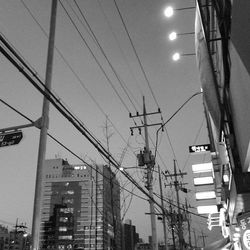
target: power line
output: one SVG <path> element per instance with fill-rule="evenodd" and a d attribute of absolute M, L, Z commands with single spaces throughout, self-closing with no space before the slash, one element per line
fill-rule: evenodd
<path fill-rule="evenodd" d="M 100 174 L 104 177 L 106 178 L 101 172 L 97 171 L 94 167 L 84 160 L 79 156 L 71 150 L 61 142 L 52 135 L 49 133 L 48 132 L 48 136 L 58 144 L 71 154 L 88 166 L 95 171 Z M 21 116 L 26 119 L 32 123 L 34 123 L 34 121 L 33 120 L 29 118 L 25 115 L 12 106 L 8 104 L 8 103 L 1 99 L 0 98 L 0 102 L 1 102 L 17 113 Z M 138 195 L 125 188 L 120 185 L 119 186 L 120 188 L 143 200 L 147 201 L 148 200 L 143 197 Z"/>
<path fill-rule="evenodd" d="M 104 116 L 106 116 L 109 121 L 112 125 L 115 130 L 119 135 L 123 141 L 123 142 L 127 143 L 125 139 L 120 132 L 116 127 L 107 114 L 102 108 L 100 104 L 97 101 L 83 82 L 75 71 L 70 64 L 66 59 L 60 50 L 55 46 L 56 51 L 62 59 L 66 65 L 70 70 L 76 78 L 80 84 L 81 87 L 84 88 L 84 89 L 93 101 Z M 45 36 L 48 38 L 48 35 L 44 29 L 33 14 L 29 8 L 24 2 L 25 1 L 21 0 L 22 3 L 32 18 L 39 27 Z M 132 147 L 129 147 L 132 152 L 134 153 L 131 148 Z"/>
<path fill-rule="evenodd" d="M 119 43 L 118 38 L 113 30 L 113 29 L 108 19 L 108 17 L 105 13 L 104 9 L 101 3 L 102 1 L 99 0 L 97 1 L 103 14 L 107 24 L 108 24 L 109 27 L 115 40 L 116 40 L 117 44 L 126 63 L 130 73 L 133 77 L 135 81 L 137 87 L 142 97 L 144 95 L 141 89 L 133 71 L 130 66 L 129 62 L 128 62 L 125 54 Z M 134 99 L 134 100 L 138 105 L 139 107 L 143 107 L 141 105 L 136 98 L 134 98 L 133 93 L 130 92 L 130 93 Z"/>
<path fill-rule="evenodd" d="M 134 53 L 140 66 L 141 70 L 149 88 L 154 100 L 156 104 L 158 109 L 159 109 L 160 106 L 159 105 L 152 88 L 145 71 L 141 61 L 135 47 L 129 32 L 126 25 L 123 17 L 120 10 L 118 4 L 117 6 L 116 0 L 113 0 L 118 13 L 121 20 L 126 33 L 128 37 Z"/>
<path fill-rule="evenodd" d="M 100 62 L 97 59 L 97 58 L 90 47 L 86 41 L 78 28 L 73 20 L 69 14 L 69 13 L 63 4 L 61 0 L 59 0 L 59 2 L 64 10 L 70 21 L 81 38 L 83 42 L 88 49 L 90 53 L 94 59 L 94 60 L 97 64 L 99 68 L 100 68 L 106 79 L 114 91 L 115 93 L 118 97 L 125 108 L 128 112 L 128 113 L 130 112 L 128 107 L 116 89 L 110 78 L 108 76 Z"/>
<path fill-rule="evenodd" d="M 128 92 L 125 87 L 126 86 L 125 83 L 118 74 L 111 62 L 104 50 L 99 41 L 87 19 L 83 12 L 76 1 L 74 0 L 74 2 L 77 7 L 78 11 L 79 11 L 81 16 L 86 24 L 90 32 L 92 38 L 95 42 L 99 48 L 101 52 L 106 60 L 110 67 L 117 79 L 120 85 L 131 103 L 135 110 L 137 110 L 137 109 L 130 96 Z M 69 5 L 76 16 L 81 23 L 83 25 L 84 25 L 72 7 Z"/>

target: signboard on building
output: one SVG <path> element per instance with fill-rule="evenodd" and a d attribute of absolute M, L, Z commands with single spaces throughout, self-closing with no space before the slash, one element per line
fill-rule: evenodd
<path fill-rule="evenodd" d="M 0 133 L 0 147 L 11 146 L 11 145 L 15 145 L 19 143 L 23 137 L 22 131 L 18 130 L 20 131 L 9 132 L 5 133 Z"/>
<path fill-rule="evenodd" d="M 198 153 L 210 151 L 210 144 L 204 144 L 200 145 L 195 145 L 189 146 L 189 152 L 192 153 Z"/>
<path fill-rule="evenodd" d="M 250 211 L 238 215 L 237 217 L 237 221 L 240 228 L 241 239 L 243 250 L 250 250 Z"/>

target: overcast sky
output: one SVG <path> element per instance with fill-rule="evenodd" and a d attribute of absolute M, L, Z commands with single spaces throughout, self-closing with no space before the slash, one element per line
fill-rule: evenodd
<path fill-rule="evenodd" d="M 163 14 L 164 8 L 172 2 L 165 0 L 115 0 L 130 37 L 129 38 L 113 0 L 80 0 L 76 2 L 80 8 L 80 13 L 74 1 L 62 0 L 58 4 L 52 89 L 74 114 L 81 120 L 97 139 L 106 145 L 104 128 L 107 120 L 108 127 L 110 150 L 113 156 L 125 167 L 137 167 L 136 155 L 144 146 L 144 136 L 134 129 L 134 136 L 130 136 L 130 126 L 141 125 L 141 119 L 129 119 L 129 113 L 142 113 L 142 99 L 145 95 L 147 112 L 155 112 L 160 107 L 165 122 L 190 96 L 201 90 L 194 56 L 183 57 L 179 62 L 172 62 L 171 55 L 178 50 L 182 53 L 194 53 L 194 39 L 192 35 L 182 36 L 175 42 L 168 41 L 167 36 L 172 30 L 182 33 L 194 31 L 195 10 L 178 11 L 172 19 L 166 19 Z M 0 185 L 0 222 L 15 223 L 16 219 L 27 224 L 30 229 L 31 225 L 39 138 L 39 130 L 35 128 L 23 129 L 24 138 L 19 145 L 1 148 L 0 153 L 1 164 Z M 173 159 L 176 159 L 178 169 L 187 173 L 182 181 L 190 191 L 187 195 L 181 195 L 183 204 L 185 196 L 195 208 L 194 191 L 192 181 L 191 164 L 209 161 L 209 155 L 189 155 L 188 145 L 208 143 L 207 132 L 202 103 L 202 96 L 198 95 L 188 102 L 166 126 L 165 132 L 159 132 L 158 152 L 156 161 L 163 171 L 167 170 L 173 174 Z M 48 39 L 44 30 L 48 35 L 51 1 L 31 0 L 0 0 L 0 31 L 38 73 L 44 80 L 46 63 Z M 0 98 L 33 120 L 38 119 L 41 115 L 43 97 L 2 54 L 0 60 Z M 101 164 L 106 162 L 88 141 L 74 129 L 72 125 L 51 106 L 49 132 L 75 153 L 88 162 L 94 161 Z M 133 195 L 131 204 L 124 218 L 131 218 L 141 236 L 146 239 L 150 233 L 150 217 L 144 214 L 149 212 L 149 204 Z M 0 108 L 0 127 L 4 128 L 29 123 L 25 119 L 1 103 Z M 81 162 L 59 145 L 48 138 L 46 158 L 62 157 L 73 164 Z M 204 229 L 208 241 L 213 240 L 206 228 L 206 221 L 194 215 L 191 226 L 197 230 L 197 238 Z M 122 217 L 129 205 L 131 196 L 122 190 Z M 159 127 L 149 127 L 151 151 L 155 150 L 156 131 Z M 193 1 L 174 0 L 174 7 L 179 8 L 193 6 Z M 102 48 L 102 52 L 93 40 L 81 14 L 85 17 Z M 143 171 L 133 169 L 129 170 L 143 187 Z M 161 123 L 161 115 L 148 116 L 148 123 Z M 168 197 L 175 199 L 173 187 L 168 186 L 163 190 Z M 162 226 L 158 221 L 158 239 L 163 239 Z M 142 196 L 139 192 L 128 183 L 125 187 Z M 155 192 L 159 193 L 157 174 L 154 183 Z M 118 174 L 121 183 L 126 184 L 125 180 Z M 167 179 L 164 184 L 169 184 L 172 179 Z M 196 209 L 190 208 L 192 212 L 196 213 Z M 128 142 L 129 147 L 124 151 Z M 131 44 L 130 39 L 133 43 L 134 49 Z M 74 24 L 70 21 L 69 15 Z"/>

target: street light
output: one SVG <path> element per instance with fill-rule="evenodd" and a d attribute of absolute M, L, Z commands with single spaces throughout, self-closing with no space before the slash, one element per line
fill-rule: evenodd
<path fill-rule="evenodd" d="M 177 52 L 173 54 L 172 57 L 173 61 L 178 61 L 180 58 L 180 54 L 181 53 Z"/>
<path fill-rule="evenodd" d="M 179 8 L 175 9 L 171 6 L 167 6 L 164 10 L 164 16 L 168 18 L 172 17 L 174 15 L 174 11 L 184 10 L 193 9 L 197 8 L 192 6 L 192 7 Z"/>
<path fill-rule="evenodd" d="M 186 104 L 196 96 L 203 93 L 202 89 L 201 91 L 195 93 L 186 100 L 172 115 L 165 123 L 163 123 L 157 131 L 156 134 L 155 152 L 155 159 L 156 157 L 157 148 L 158 144 L 158 135 L 159 131 L 164 129 L 165 125 L 172 120 L 172 119 Z"/>
<path fill-rule="evenodd" d="M 172 60 L 175 61 L 181 60 L 180 59 L 181 57 L 188 56 L 193 56 L 197 54 L 193 53 L 186 53 L 182 54 L 184 53 L 180 54 L 179 52 L 175 52 L 172 56 Z"/>
<path fill-rule="evenodd" d="M 165 8 L 164 13 L 165 17 L 169 18 L 173 16 L 174 12 L 174 11 L 173 7 L 169 6 Z"/>
<path fill-rule="evenodd" d="M 172 41 L 176 40 L 178 36 L 191 35 L 195 34 L 193 33 L 195 32 L 189 32 L 181 33 L 177 33 L 174 31 L 172 32 L 168 35 L 169 40 Z"/>

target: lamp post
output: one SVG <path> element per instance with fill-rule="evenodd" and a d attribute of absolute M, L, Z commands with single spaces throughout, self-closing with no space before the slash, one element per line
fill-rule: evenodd
<path fill-rule="evenodd" d="M 172 120 L 172 119 L 186 104 L 196 96 L 203 93 L 204 92 L 200 91 L 195 93 L 186 100 L 172 115 L 169 119 L 160 126 L 160 128 L 158 128 L 156 133 L 155 154 L 155 158 L 156 156 L 158 141 L 158 135 L 159 131 L 164 129 L 165 125 Z"/>

